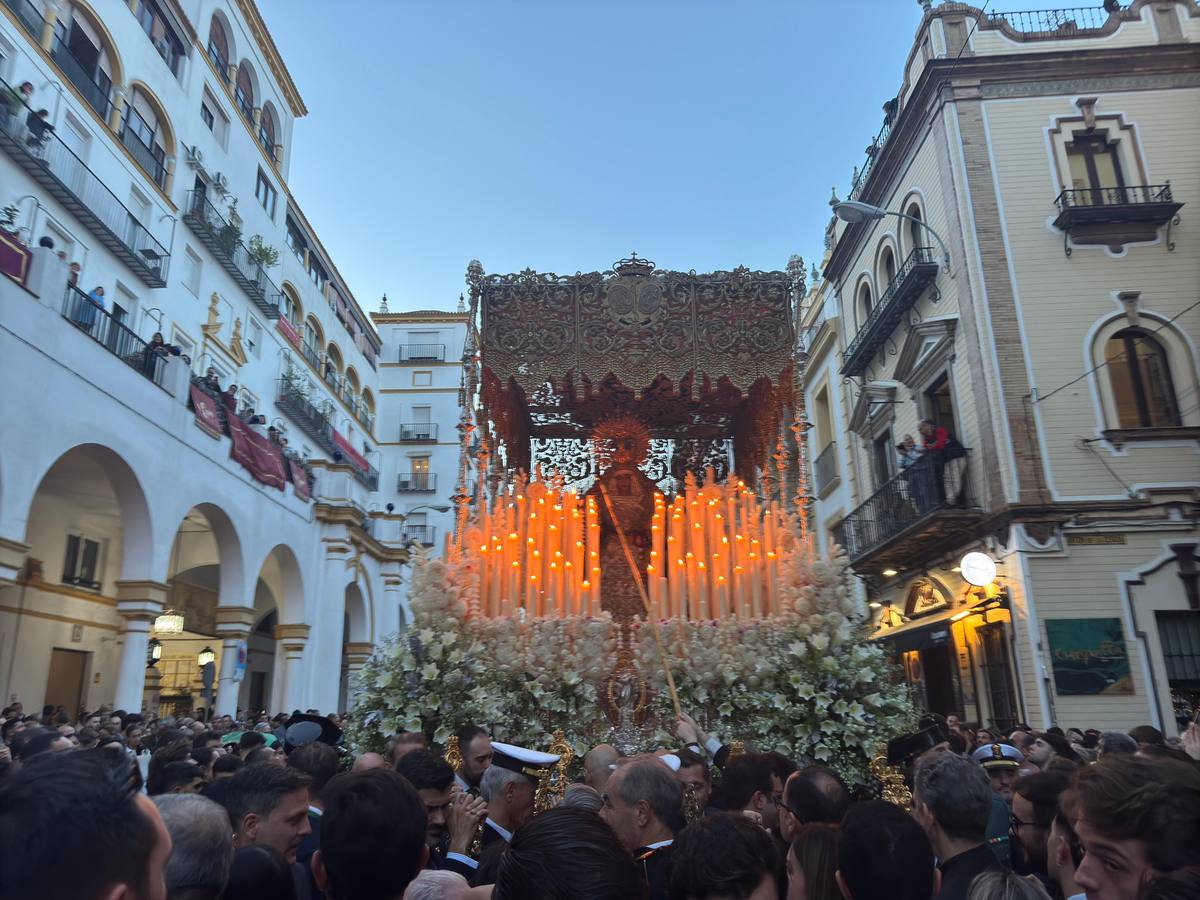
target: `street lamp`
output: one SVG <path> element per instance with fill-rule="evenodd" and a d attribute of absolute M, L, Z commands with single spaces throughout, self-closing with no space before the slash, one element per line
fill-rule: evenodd
<path fill-rule="evenodd" d="M 450 507 L 445 505 L 420 505 L 406 511 L 405 516 L 406 518 L 408 514 L 422 510 L 427 510 L 439 513 L 445 513 L 450 511 Z"/>
<path fill-rule="evenodd" d="M 206 645 L 199 653 L 197 659 L 198 664 L 201 668 L 213 664 L 215 660 L 215 652 L 211 647 Z"/>
<path fill-rule="evenodd" d="M 148 643 L 147 654 L 147 668 L 155 667 L 158 661 L 161 659 L 163 650 L 161 641 L 151 636 Z"/>
<path fill-rule="evenodd" d="M 197 660 L 200 670 L 203 690 L 202 695 L 205 701 L 204 714 L 204 721 L 210 721 L 213 702 L 214 666 L 216 655 L 211 646 L 206 646 L 198 653 Z"/>
<path fill-rule="evenodd" d="M 942 251 L 943 257 L 943 270 L 953 277 L 950 268 L 950 255 L 947 247 L 940 235 L 921 219 L 904 213 L 893 212 L 877 206 L 854 200 L 838 201 L 835 196 L 831 203 L 832 209 L 837 217 L 848 224 L 854 224 L 881 219 L 888 215 L 918 223 L 936 240 Z"/>

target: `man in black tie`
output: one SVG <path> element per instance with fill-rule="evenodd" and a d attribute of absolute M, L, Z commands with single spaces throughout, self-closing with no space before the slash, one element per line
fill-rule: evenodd
<path fill-rule="evenodd" d="M 683 827 L 683 788 L 672 769 L 660 756 L 642 755 L 623 761 L 609 778 L 605 787 L 601 817 L 607 822 L 623 845 L 633 853 L 639 869 L 648 887 L 648 900 L 666 900 L 670 870 L 671 851 L 676 832 Z"/>

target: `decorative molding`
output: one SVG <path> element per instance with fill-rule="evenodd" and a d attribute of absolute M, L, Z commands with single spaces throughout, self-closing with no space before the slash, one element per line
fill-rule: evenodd
<path fill-rule="evenodd" d="M 851 413 L 848 426 L 849 430 L 863 437 L 880 432 L 882 423 L 890 424 L 894 419 L 894 409 L 897 387 L 895 383 L 879 382 L 871 382 L 864 386 Z"/>
<path fill-rule="evenodd" d="M 926 320 L 909 327 L 907 336 L 899 354 L 893 377 L 913 391 L 926 382 L 947 363 L 954 360 L 954 339 L 958 322 L 957 317 Z M 934 343 L 921 353 L 930 339 L 936 339 Z"/>
<path fill-rule="evenodd" d="M 275 77 L 293 114 L 298 118 L 305 116 L 308 111 L 273 39 L 253 0 L 237 0 L 237 5 L 268 65 Z"/>
<path fill-rule="evenodd" d="M 1042 81 L 991 82 L 980 85 L 979 91 L 983 100 L 1035 96 L 1070 95 L 1086 92 L 1097 92 L 1102 93 L 1191 88 L 1200 87 L 1200 72 L 1181 72 L 1149 75 L 1098 75 L 1086 78 L 1070 78 Z M 1148 51 L 1150 47 L 1137 47 L 1138 51 Z"/>
<path fill-rule="evenodd" d="M 35 618 L 100 629 L 119 633 L 121 629 L 116 625 L 102 623 L 44 612 L 27 607 L 23 610 L 18 607 L 12 607 L 5 605 L 0 607 L 0 612 L 6 612 L 21 616 L 29 616 Z"/>

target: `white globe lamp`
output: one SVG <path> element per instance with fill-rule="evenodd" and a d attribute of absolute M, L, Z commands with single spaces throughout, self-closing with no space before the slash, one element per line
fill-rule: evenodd
<path fill-rule="evenodd" d="M 977 587 L 984 587 L 994 582 L 997 574 L 997 569 L 995 561 L 985 553 L 974 551 L 965 554 L 960 563 L 961 577 L 970 584 Z"/>

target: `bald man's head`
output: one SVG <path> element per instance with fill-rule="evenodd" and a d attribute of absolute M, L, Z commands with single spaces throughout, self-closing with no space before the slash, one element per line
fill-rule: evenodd
<path fill-rule="evenodd" d="M 390 768 L 384 757 L 380 754 L 373 752 L 368 752 L 359 756 L 355 761 L 352 768 L 352 772 L 359 772 L 377 768 Z"/>
<path fill-rule="evenodd" d="M 598 791 L 603 791 L 609 777 L 612 773 L 612 767 L 620 758 L 620 753 L 611 744 L 599 744 L 586 753 L 584 757 L 585 779 L 587 784 Z"/>

